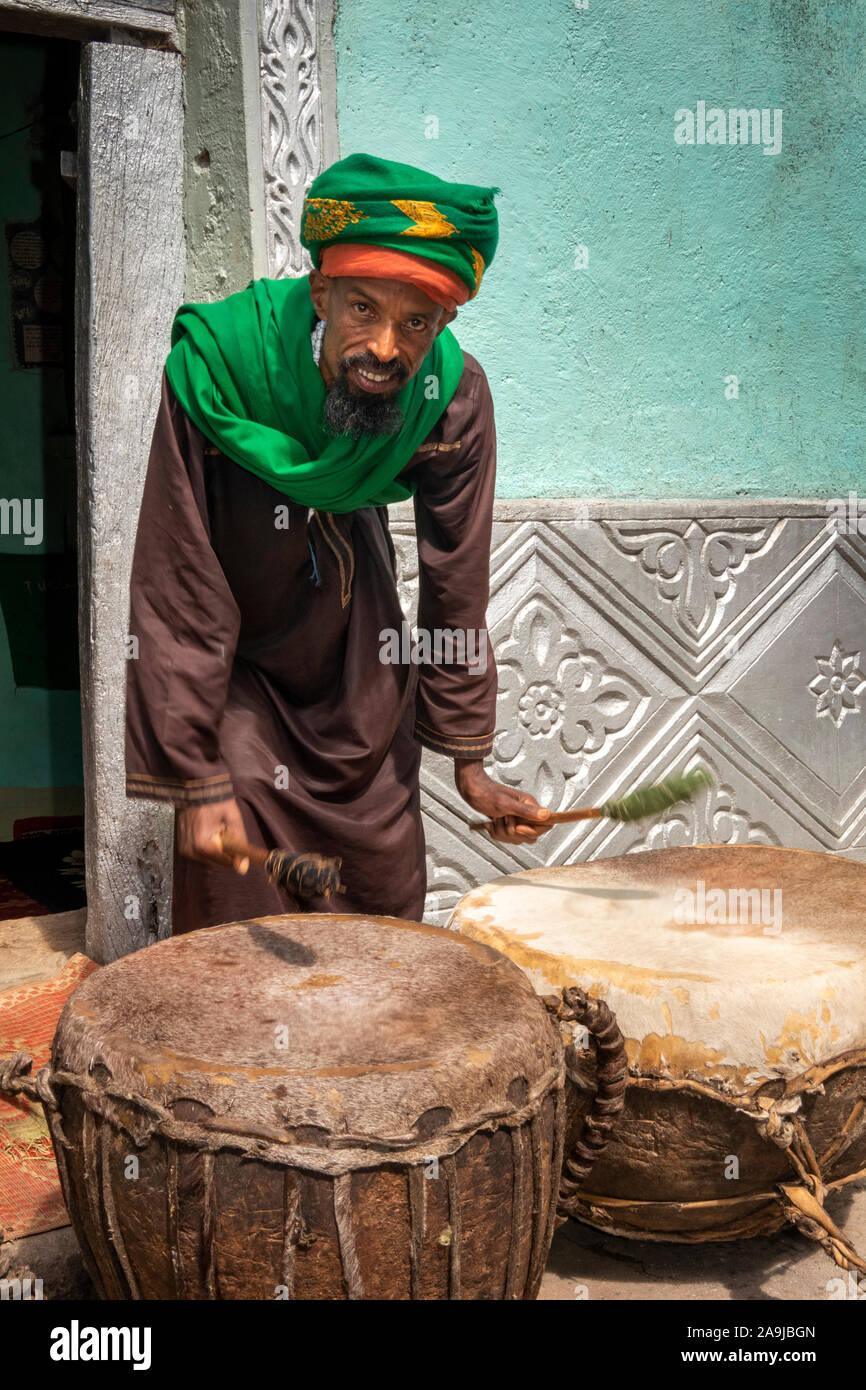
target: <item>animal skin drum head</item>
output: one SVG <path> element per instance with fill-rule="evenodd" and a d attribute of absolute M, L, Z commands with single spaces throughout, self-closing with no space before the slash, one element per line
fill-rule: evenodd
<path fill-rule="evenodd" d="M 830 855 L 760 846 L 724 846 L 641 852 L 564 867 L 533 870 L 495 880 L 469 893 L 456 907 L 450 926 L 505 953 L 524 969 L 540 995 L 576 983 L 611 1006 L 626 1040 L 630 1064 L 646 1074 L 751 1084 L 760 1078 L 794 1075 L 819 1061 L 866 1045 L 866 866 Z"/>
<path fill-rule="evenodd" d="M 489 1104 L 491 1095 L 521 1077 L 530 1088 L 559 1064 L 557 1034 L 522 971 L 494 950 L 445 930 L 382 917 L 305 914 L 231 924 L 176 937 L 116 961 L 90 977 L 69 1000 L 60 1019 L 54 1046 L 55 1064 L 76 1072 L 103 1065 L 119 1085 L 137 1093 L 146 1090 L 160 1105 L 171 1106 L 186 1093 L 216 1112 L 245 1116 L 288 1138 L 292 1126 L 406 1137 L 424 1111 L 443 1110 L 456 1130 Z"/>

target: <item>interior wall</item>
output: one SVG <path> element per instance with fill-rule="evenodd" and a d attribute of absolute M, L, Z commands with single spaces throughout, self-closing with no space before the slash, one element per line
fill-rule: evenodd
<path fill-rule="evenodd" d="M 82 811 L 81 725 L 76 624 L 76 538 L 73 327 L 74 193 L 60 176 L 60 150 L 75 148 L 75 133 L 68 114 L 76 95 L 78 44 L 4 32 L 0 36 L 0 159 L 3 225 L 0 315 L 5 328 L 0 335 L 0 729 L 0 839 L 10 839 L 16 819 L 75 815 Z"/>

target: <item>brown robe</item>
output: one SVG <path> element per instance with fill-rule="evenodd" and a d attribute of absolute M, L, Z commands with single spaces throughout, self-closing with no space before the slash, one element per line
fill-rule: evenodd
<path fill-rule="evenodd" d="M 419 799 L 420 744 L 452 757 L 482 758 L 492 750 L 497 674 L 488 643 L 486 671 L 458 664 L 382 664 L 380 632 L 402 627 L 386 508 L 367 508 L 343 515 L 307 511 L 219 452 L 186 415 L 164 376 L 141 509 L 132 570 L 130 632 L 139 647 L 128 662 L 126 755 L 127 795 L 185 806 L 236 797 L 252 844 L 341 857 L 345 893 L 299 904 L 253 867 L 246 876 L 175 855 L 173 932 L 285 911 L 372 912 L 421 920 L 426 889 L 425 850 Z M 489 386 L 478 363 L 468 353 L 456 395 L 404 471 L 418 480 L 415 504 L 419 562 L 419 628 L 483 631 L 485 643 L 496 436 Z"/>

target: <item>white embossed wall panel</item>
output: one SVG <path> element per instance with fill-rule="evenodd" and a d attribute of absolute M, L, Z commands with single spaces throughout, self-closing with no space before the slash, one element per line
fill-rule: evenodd
<path fill-rule="evenodd" d="M 488 620 L 500 676 L 492 776 L 525 789 L 556 810 L 601 802 L 649 780 L 702 765 L 716 781 L 693 805 L 673 808 L 658 820 L 632 826 L 600 821 L 556 827 L 531 847 L 498 846 L 466 829 L 475 815 L 456 797 L 450 760 L 425 752 L 422 783 L 429 869 L 428 921 L 444 921 L 460 896 L 482 880 L 526 868 L 672 845 L 751 842 L 863 854 L 866 841 L 866 545 L 861 537 L 837 533 L 820 503 L 659 504 L 655 518 L 650 504 L 499 503 L 495 511 Z M 417 600 L 417 561 L 410 511 L 392 508 L 392 527 L 399 558 L 401 599 L 410 618 Z"/>

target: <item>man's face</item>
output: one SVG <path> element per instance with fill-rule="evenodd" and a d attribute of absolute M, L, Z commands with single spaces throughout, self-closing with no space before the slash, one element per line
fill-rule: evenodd
<path fill-rule="evenodd" d="M 396 433 L 403 419 L 394 398 L 404 385 L 416 375 L 435 338 L 456 315 L 436 304 L 421 290 L 402 281 L 376 278 L 326 277 L 316 270 L 310 275 L 311 296 L 318 315 L 326 324 L 319 367 L 328 390 L 325 412 L 326 420 L 335 433 Z"/>

